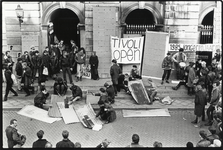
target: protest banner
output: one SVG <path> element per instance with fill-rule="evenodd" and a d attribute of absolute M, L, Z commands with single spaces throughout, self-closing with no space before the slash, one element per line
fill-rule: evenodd
<path fill-rule="evenodd" d="M 130 64 L 141 63 L 143 50 L 144 38 L 144 37 L 125 38 L 112 37 L 111 35 L 111 45 L 112 59 L 116 59 L 117 61 L 117 63 L 124 64 Z"/>

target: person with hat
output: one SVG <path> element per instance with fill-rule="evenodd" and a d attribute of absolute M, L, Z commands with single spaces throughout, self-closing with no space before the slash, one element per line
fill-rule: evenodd
<path fill-rule="evenodd" d="M 169 83 L 169 81 L 168 81 L 170 76 L 171 70 L 173 67 L 173 61 L 171 57 L 171 54 L 168 52 L 166 57 L 164 58 L 162 63 L 162 67 L 164 71 L 162 76 L 162 80 L 161 84 L 165 83 L 164 82 L 165 77 L 166 79 L 166 83 Z"/>
<path fill-rule="evenodd" d="M 115 93 L 115 96 L 117 96 L 117 89 L 119 76 L 122 74 L 122 71 L 119 65 L 118 65 L 116 60 L 114 58 L 112 61 L 113 64 L 110 68 L 110 72 L 111 78 L 113 85 Z"/>
<path fill-rule="evenodd" d="M 23 71 L 22 64 L 22 58 L 18 58 L 17 61 L 15 69 L 17 80 L 18 88 L 17 86 L 19 92 L 20 90 L 21 92 L 21 83 Z"/>
<path fill-rule="evenodd" d="M 175 63 L 175 65 L 177 78 L 178 81 L 180 77 L 179 78 L 180 70 L 180 63 L 182 62 L 186 63 L 187 59 L 187 55 L 184 53 L 184 49 L 182 47 L 181 49 L 180 47 L 179 52 L 175 53 L 172 57 L 172 58 Z"/>
<path fill-rule="evenodd" d="M 70 102 L 68 103 L 69 105 L 76 101 L 81 99 L 83 95 L 82 89 L 78 86 L 74 84 L 72 84 L 72 87 L 71 85 L 70 89 L 72 92 L 72 96 Z"/>
<path fill-rule="evenodd" d="M 86 53 L 84 48 L 82 46 L 78 51 L 75 56 L 75 60 L 77 64 L 77 73 L 76 82 L 81 81 L 82 81 L 83 71 L 84 64 L 86 63 Z"/>

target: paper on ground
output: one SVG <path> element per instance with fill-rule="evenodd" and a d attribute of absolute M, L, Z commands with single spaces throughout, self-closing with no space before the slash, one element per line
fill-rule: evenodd
<path fill-rule="evenodd" d="M 69 105 L 69 108 L 65 108 L 64 106 L 64 102 L 57 102 L 58 107 L 63 119 L 66 125 L 67 124 L 73 123 L 80 122 L 78 117 L 77 116 L 76 112 L 75 112 L 73 107 L 71 106 L 73 105 Z"/>
<path fill-rule="evenodd" d="M 60 96 L 52 94 L 51 97 L 51 101 L 52 107 L 48 110 L 48 114 L 50 117 L 54 117 L 57 118 L 62 117 L 60 113 L 59 109 L 57 105 L 57 102 L 64 102 L 64 99 L 66 99 L 66 96 Z"/>
<path fill-rule="evenodd" d="M 44 110 L 32 105 L 27 105 L 24 107 L 19 111 L 16 113 L 30 118 L 31 118 L 45 122 L 49 123 L 53 123 L 53 122 L 61 120 L 61 118 L 52 118 L 48 116 L 48 111 Z"/>
<path fill-rule="evenodd" d="M 172 80 L 172 83 L 177 84 L 179 84 L 180 81 L 176 81 Z"/>
<path fill-rule="evenodd" d="M 123 117 L 149 117 L 164 116 L 170 116 L 168 109 L 154 109 L 150 110 L 122 110 L 123 114 Z"/>

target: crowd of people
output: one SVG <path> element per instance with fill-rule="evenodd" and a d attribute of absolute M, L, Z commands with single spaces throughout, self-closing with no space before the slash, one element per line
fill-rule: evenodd
<path fill-rule="evenodd" d="M 205 130 L 201 130 L 199 131 L 200 141 L 198 138 L 198 141 L 195 146 L 192 142 L 189 142 L 185 143 L 185 147 L 189 148 L 194 147 L 222 147 L 222 133 L 217 133 L 213 130 L 209 130 L 211 131 L 209 135 L 207 131 Z M 10 122 L 10 124 L 6 129 L 6 135 L 8 139 L 8 147 L 11 148 L 19 148 L 23 146 L 25 144 L 26 140 L 26 136 L 19 133 L 17 129 L 16 130 L 17 124 L 17 120 L 13 118 Z M 57 142 L 55 146 L 57 148 L 81 148 L 83 143 L 78 142 L 74 143 L 70 138 L 69 140 L 69 131 L 63 129 L 62 134 L 62 140 Z M 49 140 L 43 138 L 44 132 L 43 130 L 39 130 L 36 134 L 38 139 L 32 143 L 32 148 L 52 148 L 53 146 Z M 137 134 L 133 134 L 131 143 L 128 145 L 124 147 L 128 148 L 132 148 L 149 147 L 140 144 L 140 136 Z M 109 148 L 109 144 L 112 142 L 106 139 L 97 145 L 95 145 L 95 148 Z M 159 148 L 163 147 L 163 146 L 162 142 L 158 141 L 154 141 L 153 145 L 149 146 L 150 147 Z"/>

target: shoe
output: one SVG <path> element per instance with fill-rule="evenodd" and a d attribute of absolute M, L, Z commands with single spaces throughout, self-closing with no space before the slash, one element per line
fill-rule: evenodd
<path fill-rule="evenodd" d="M 79 80 L 77 76 L 76 81 L 77 83 Z"/>
<path fill-rule="evenodd" d="M 212 124 L 212 122 L 210 120 L 209 122 L 204 125 L 207 126 L 211 126 Z"/>
<path fill-rule="evenodd" d="M 163 82 L 162 80 L 161 84 L 165 83 Z"/>
<path fill-rule="evenodd" d="M 7 98 L 4 98 L 4 101 L 7 101 Z"/>
<path fill-rule="evenodd" d="M 168 79 L 167 81 L 166 79 L 166 83 L 169 83 Z"/>
<path fill-rule="evenodd" d="M 30 96 L 30 94 L 26 94 L 25 97 Z"/>
<path fill-rule="evenodd" d="M 195 120 L 190 123 L 195 124 L 197 123 L 197 120 Z"/>
<path fill-rule="evenodd" d="M 12 95 L 14 96 L 18 96 L 17 92 L 16 94 Z"/>

